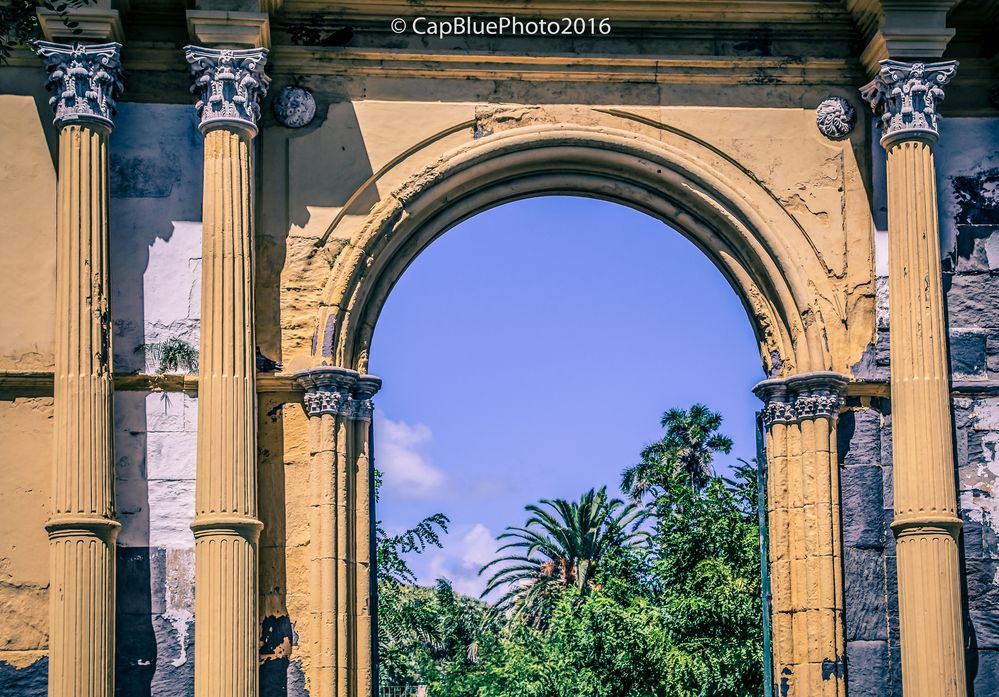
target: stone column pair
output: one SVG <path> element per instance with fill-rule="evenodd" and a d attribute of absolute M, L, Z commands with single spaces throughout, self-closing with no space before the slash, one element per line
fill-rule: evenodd
<path fill-rule="evenodd" d="M 371 399 L 381 385 L 381 379 L 346 369 L 321 367 L 298 373 L 295 378 L 306 391 L 304 402 L 310 421 L 312 516 L 310 521 L 311 575 L 314 626 L 317 632 L 313 653 L 316 664 L 313 674 L 313 694 L 323 697 L 365 697 L 375 694 L 373 621 L 374 584 L 372 524 L 373 468 L 369 442 L 372 411 Z"/>
<path fill-rule="evenodd" d="M 837 373 L 819 372 L 761 382 L 754 391 L 766 404 L 762 417 L 767 431 L 769 557 L 771 566 L 773 665 L 778 694 L 846 697 L 844 608 L 840 534 L 839 479 L 836 446 L 836 424 L 847 379 Z"/>
<path fill-rule="evenodd" d="M 119 43 L 83 46 L 40 42 L 36 48 L 46 63 L 59 137 L 59 170 L 57 200 L 57 333 L 55 374 L 53 515 L 48 523 L 51 568 L 49 694 L 55 697 L 111 697 L 114 693 L 115 594 L 115 540 L 120 524 L 114 520 L 114 487 L 111 323 L 109 302 L 108 145 L 117 94 L 121 91 Z M 266 91 L 265 50 L 215 50 L 189 47 L 186 54 L 195 74 L 205 149 L 202 321 L 199 397 L 197 516 L 192 526 L 196 540 L 196 695 L 255 696 L 257 691 L 257 538 L 262 524 L 257 520 L 255 353 L 253 322 L 253 185 L 249 146 L 260 114 L 257 100 Z"/>

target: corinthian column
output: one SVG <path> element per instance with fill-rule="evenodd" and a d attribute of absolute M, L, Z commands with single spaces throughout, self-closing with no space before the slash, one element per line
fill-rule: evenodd
<path fill-rule="evenodd" d="M 320 367 L 298 373 L 295 378 L 306 390 L 304 405 L 310 420 L 312 468 L 311 473 L 313 509 L 310 524 L 310 540 L 314 623 L 312 683 L 315 697 L 369 697 L 375 693 L 373 615 L 374 581 L 372 547 L 372 462 L 369 439 L 371 426 L 372 398 L 382 384 L 379 378 L 343 368 Z"/>
<path fill-rule="evenodd" d="M 111 697 L 114 692 L 115 591 L 115 541 L 120 524 L 114 520 L 113 404 L 111 362 L 111 323 L 109 303 L 108 170 L 107 140 L 113 127 L 114 99 L 121 88 L 119 43 L 79 46 L 39 42 L 36 49 L 46 62 L 59 141 L 56 255 L 57 318 L 54 393 L 54 468 L 51 518 L 47 524 L 50 557 L 49 692 L 50 697 Z"/>
<path fill-rule="evenodd" d="M 965 697 L 965 682 L 958 540 L 962 522 L 957 513 L 946 334 L 940 255 L 933 146 L 938 136 L 937 103 L 945 97 L 942 89 L 954 76 L 958 63 L 910 64 L 885 60 L 877 77 L 862 92 L 882 121 L 882 144 L 887 152 L 891 384 L 894 485 L 894 519 L 891 527 L 896 536 L 903 688 L 906 697 Z"/>
<path fill-rule="evenodd" d="M 844 610 L 840 533 L 839 486 L 835 431 L 847 379 L 835 372 L 815 372 L 782 379 L 766 380 L 753 390 L 766 404 L 763 414 L 767 435 L 769 559 L 771 564 L 773 672 L 778 694 L 835 697 L 846 697 Z"/>
<path fill-rule="evenodd" d="M 253 294 L 254 289 L 252 172 L 250 147 L 259 114 L 258 98 L 264 94 L 268 80 L 263 73 L 267 50 L 218 50 L 187 46 L 185 55 L 192 68 L 201 130 L 205 137 L 204 170 L 201 328 L 196 489 L 196 517 L 192 525 L 196 541 L 195 618 L 195 693 L 197 697 L 256 697 L 258 680 L 257 543 L 262 524 L 257 518 L 255 354 Z"/>

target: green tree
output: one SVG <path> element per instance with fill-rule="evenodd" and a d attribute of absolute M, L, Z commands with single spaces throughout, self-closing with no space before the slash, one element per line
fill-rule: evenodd
<path fill-rule="evenodd" d="M 685 474 L 676 470 L 663 484 L 663 491 L 652 503 L 656 525 L 652 540 L 653 563 L 651 577 L 658 605 L 667 619 L 665 625 L 668 648 L 662 667 L 671 688 L 668 694 L 686 697 L 746 697 L 759 694 L 762 678 L 762 611 L 759 566 L 759 532 L 755 508 L 755 469 L 746 465 L 736 469 L 734 482 L 712 476 L 700 491 L 694 488 Z"/>
<path fill-rule="evenodd" d="M 713 476 L 713 461 L 716 453 L 730 454 L 733 444 L 732 439 L 718 432 L 722 422 L 721 415 L 698 403 L 688 409 L 672 408 L 664 413 L 661 420 L 665 433 L 661 439 L 645 447 L 641 453 L 640 462 L 624 470 L 622 477 L 622 490 L 636 501 L 649 494 L 654 498 L 661 495 L 676 472 L 686 474 L 693 489 L 701 490 Z"/>
<path fill-rule="evenodd" d="M 514 619 L 521 619 L 533 626 L 543 626 L 548 607 L 561 591 L 571 587 L 584 596 L 588 592 L 603 558 L 614 550 L 637 545 L 649 536 L 639 527 L 645 515 L 637 505 L 607 497 L 606 488 L 585 492 L 579 501 L 553 500 L 546 499 L 525 508 L 530 515 L 524 527 L 509 527 L 499 536 L 499 540 L 512 540 L 497 550 L 511 552 L 488 563 L 480 571 L 480 575 L 495 567 L 499 567 L 488 580 L 483 597 L 497 589 L 505 591 L 495 604 L 499 612 L 509 611 Z"/>

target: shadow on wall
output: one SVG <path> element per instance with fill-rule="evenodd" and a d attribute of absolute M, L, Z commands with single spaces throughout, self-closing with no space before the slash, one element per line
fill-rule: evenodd
<path fill-rule="evenodd" d="M 288 139 L 288 195 L 289 207 L 288 224 L 306 229 L 311 217 L 310 208 L 342 208 L 373 173 L 364 138 L 352 102 L 343 102 L 330 105 L 325 119 L 321 125 L 304 135 Z M 350 212 L 360 215 L 368 213 L 378 201 L 377 191 L 372 187 L 367 187 L 352 204 Z"/>
<path fill-rule="evenodd" d="M 131 697 L 193 695 L 193 537 L 189 527 L 194 515 L 194 481 L 196 442 L 196 399 L 183 393 L 118 392 L 115 396 L 116 485 L 122 530 L 118 542 L 116 694 Z M 145 346 L 177 338 L 194 347 L 198 345 L 200 298 L 202 143 L 194 109 L 186 105 L 126 104 L 121 104 L 110 144 L 112 303 L 114 322 L 114 370 L 119 373 L 156 372 L 147 359 Z M 153 138 L 148 124 L 158 124 Z"/>

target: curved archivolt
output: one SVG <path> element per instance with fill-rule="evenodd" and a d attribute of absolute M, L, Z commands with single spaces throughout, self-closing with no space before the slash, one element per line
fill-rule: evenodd
<path fill-rule="evenodd" d="M 834 364 L 829 351 L 840 322 L 824 322 L 821 288 L 835 283 L 797 219 L 782 207 L 778 199 L 731 158 L 699 140 L 676 137 L 667 142 L 631 132 L 603 127 L 547 124 L 520 127 L 474 140 L 449 152 L 410 175 L 404 184 L 378 202 L 331 262 L 318 316 L 316 346 L 328 347 L 315 360 L 365 372 L 374 325 L 392 287 L 415 257 L 440 234 L 481 210 L 522 198 L 545 195 L 582 195 L 619 202 L 655 216 L 690 239 L 718 266 L 741 298 L 756 333 L 765 370 L 773 376 L 846 367 Z"/>

